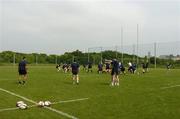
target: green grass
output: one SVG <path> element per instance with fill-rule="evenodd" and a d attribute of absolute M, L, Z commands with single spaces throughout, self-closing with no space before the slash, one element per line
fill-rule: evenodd
<path fill-rule="evenodd" d="M 35 101 L 45 100 L 49 100 L 52 102 L 56 102 L 62 100 L 67 100 L 81 98 L 90 98 L 87 100 L 76 102 L 72 102 L 53 105 L 51 107 L 56 109 L 67 113 L 81 119 L 180 119 L 180 87 L 169 88 L 163 90 L 160 88 L 176 85 L 180 85 L 180 69 L 175 69 L 168 71 L 164 69 L 150 69 L 150 72 L 146 74 L 135 75 L 129 74 L 120 76 L 121 82 L 119 87 L 110 87 L 109 85 L 111 76 L 108 74 L 98 74 L 94 71 L 93 73 L 87 73 L 83 71 L 80 72 L 80 85 L 73 85 L 71 79 L 71 74 L 69 73 L 65 74 L 61 72 L 56 72 L 55 66 L 30 66 L 29 68 L 28 83 L 25 85 L 18 85 L 17 82 L 18 75 L 16 66 L 0 66 L 0 88 L 8 90 L 23 96 Z M 65 117 L 49 110 L 42 108 L 34 107 L 26 110 L 16 110 L 0 112 L 0 119 L 68 119 Z M 23 99 L 16 97 L 4 92 L 0 91 L 0 109 L 15 107 L 16 102 Z M 33 104 L 25 101 L 29 105 Z"/>

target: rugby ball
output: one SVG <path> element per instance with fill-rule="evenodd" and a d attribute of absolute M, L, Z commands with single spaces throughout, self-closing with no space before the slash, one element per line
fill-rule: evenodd
<path fill-rule="evenodd" d="M 27 104 L 20 104 L 19 107 L 19 109 L 27 109 Z"/>
<path fill-rule="evenodd" d="M 27 109 L 28 105 L 27 107 L 27 103 L 26 105 L 23 101 L 18 101 L 16 104 L 17 107 L 19 107 L 19 109 Z"/>
<path fill-rule="evenodd" d="M 39 107 L 44 107 L 45 105 L 46 104 L 42 101 L 39 101 L 38 104 Z"/>
<path fill-rule="evenodd" d="M 17 107 L 20 107 L 18 106 L 25 103 L 22 101 L 18 101 L 16 104 Z"/>
<path fill-rule="evenodd" d="M 51 102 L 49 101 L 45 101 L 44 104 L 46 106 L 50 106 L 51 104 Z"/>

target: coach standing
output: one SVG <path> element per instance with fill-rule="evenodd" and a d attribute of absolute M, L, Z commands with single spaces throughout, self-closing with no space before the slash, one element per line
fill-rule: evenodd
<path fill-rule="evenodd" d="M 26 59 L 24 56 L 23 58 L 19 63 L 18 67 L 19 77 L 19 84 L 25 84 L 25 83 L 27 80 L 27 64 Z"/>

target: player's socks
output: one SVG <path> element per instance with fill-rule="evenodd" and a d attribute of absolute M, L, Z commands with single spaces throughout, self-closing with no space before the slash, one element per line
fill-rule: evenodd
<path fill-rule="evenodd" d="M 20 81 L 17 83 L 21 84 L 23 82 Z"/>
<path fill-rule="evenodd" d="M 79 79 L 77 79 L 77 84 L 79 84 Z"/>
<path fill-rule="evenodd" d="M 113 83 L 112 81 L 111 86 L 114 86 L 114 82 Z"/>

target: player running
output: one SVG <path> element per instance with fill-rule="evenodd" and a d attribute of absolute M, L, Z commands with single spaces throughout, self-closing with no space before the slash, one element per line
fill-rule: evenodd
<path fill-rule="evenodd" d="M 19 79 L 18 83 L 19 81 L 19 84 L 23 84 L 24 85 L 27 80 L 27 64 L 26 59 L 24 56 L 23 59 L 20 61 L 18 67 L 19 77 L 18 81 Z"/>
<path fill-rule="evenodd" d="M 79 75 L 78 77 L 79 69 L 79 65 L 75 60 L 71 65 L 73 77 L 72 80 L 73 78 L 73 84 L 79 84 Z"/>

